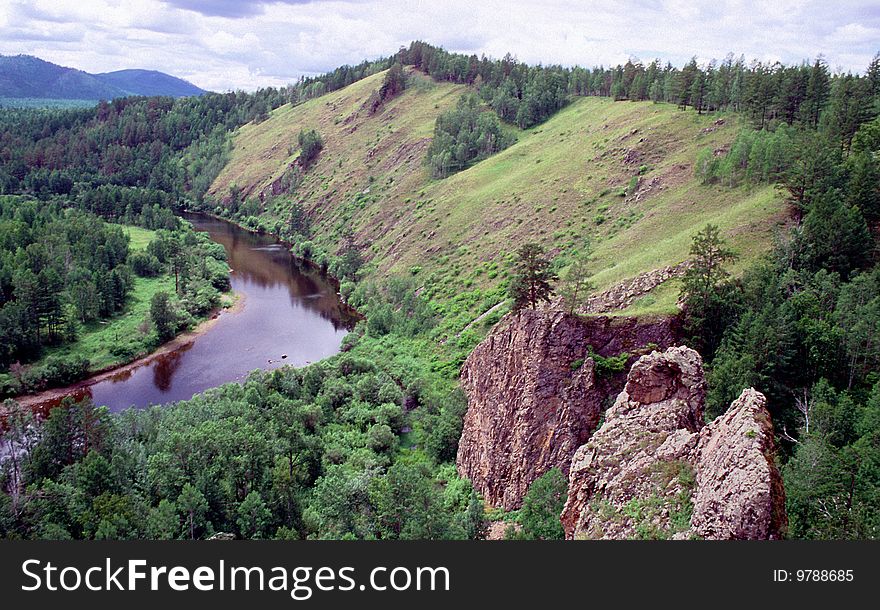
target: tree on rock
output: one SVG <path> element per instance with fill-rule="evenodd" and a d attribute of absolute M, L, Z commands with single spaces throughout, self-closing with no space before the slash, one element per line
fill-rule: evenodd
<path fill-rule="evenodd" d="M 522 246 L 517 253 L 517 261 L 515 265 L 515 274 L 510 287 L 510 295 L 514 300 L 513 310 L 518 311 L 526 307 L 535 309 L 540 301 L 549 302 L 553 291 L 551 283 L 558 279 L 557 274 L 550 269 L 551 262 L 546 256 L 543 247 L 536 243 L 531 242 Z"/>
<path fill-rule="evenodd" d="M 722 335 L 730 320 L 734 303 L 734 286 L 725 265 L 736 260 L 737 256 L 726 244 L 717 226 L 708 224 L 705 228 L 694 236 L 690 251 L 691 263 L 683 278 L 681 297 L 685 306 L 685 329 L 698 349 L 705 358 L 711 358 L 716 351 Z"/>

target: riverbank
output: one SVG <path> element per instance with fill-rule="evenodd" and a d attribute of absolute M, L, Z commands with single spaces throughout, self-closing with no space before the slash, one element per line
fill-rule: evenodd
<path fill-rule="evenodd" d="M 129 373 L 141 367 L 149 365 L 155 360 L 170 353 L 185 347 L 207 332 L 223 317 L 240 313 L 243 309 L 246 298 L 243 293 L 226 293 L 232 296 L 232 302 L 215 310 L 209 317 L 198 324 L 195 328 L 179 335 L 167 342 L 148 354 L 139 357 L 129 362 L 109 367 L 91 374 L 86 378 L 67 386 L 47 389 L 33 394 L 24 394 L 13 398 L 19 405 L 30 408 L 53 404 L 59 402 L 66 396 L 78 394 L 89 387 L 106 380 Z"/>
<path fill-rule="evenodd" d="M 343 338 L 355 325 L 359 316 L 339 299 L 335 283 L 313 265 L 294 257 L 287 246 L 268 234 L 255 232 L 213 215 L 183 214 L 200 235 L 226 250 L 226 267 L 230 272 L 230 287 L 238 299 L 234 308 L 225 310 L 218 318 L 227 320 L 215 327 L 217 317 L 153 351 L 129 362 L 108 368 L 79 381 L 32 394 L 19 394 L 17 399 L 39 411 L 50 409 L 67 395 L 79 400 L 87 399 L 116 411 L 132 406 L 143 407 L 189 399 L 193 395 L 229 382 L 243 382 L 253 370 L 267 370 L 283 366 L 304 366 L 338 353 Z M 247 294 L 247 307 L 241 300 Z"/>
<path fill-rule="evenodd" d="M 128 237 L 127 266 L 111 296 L 104 295 L 98 304 L 105 308 L 103 317 L 90 316 L 90 320 L 84 323 L 73 319 L 75 305 L 72 301 L 65 304 L 66 320 L 55 344 L 42 346 L 39 358 L 24 365 L 13 364 L 7 372 L 0 373 L 0 397 L 19 397 L 70 385 L 135 362 L 156 352 L 161 346 L 153 325 L 152 302 L 159 293 L 167 294 L 173 317 L 169 319 L 177 331 L 195 327 L 212 316 L 217 310 L 217 304 L 229 300 L 222 295 L 228 290 L 230 269 L 225 254 L 217 251 L 218 246 L 206 235 L 195 233 L 189 224 L 181 222 L 174 232 L 159 232 L 129 225 L 120 225 Z M 188 254 L 173 272 L 167 268 L 171 262 L 168 253 L 174 250 L 187 239 Z M 89 305 L 89 291 L 81 291 L 85 295 L 76 302 Z M 177 274 L 185 275 L 186 285 L 179 285 Z M 87 281 L 85 286 L 95 292 L 94 284 Z"/>
<path fill-rule="evenodd" d="M 319 274 L 333 287 L 337 297 L 346 310 L 346 314 L 356 320 L 363 320 L 364 316 L 356 309 L 346 302 L 345 297 L 340 293 L 341 280 L 329 272 L 329 266 L 319 264 L 314 260 L 295 254 L 297 244 L 283 237 L 279 234 L 264 227 L 256 228 L 248 226 L 235 219 L 204 210 L 193 210 L 189 209 L 183 211 L 185 220 L 187 214 L 203 216 L 231 224 L 243 231 L 259 236 L 268 236 L 284 246 L 294 259 L 314 272 Z"/>

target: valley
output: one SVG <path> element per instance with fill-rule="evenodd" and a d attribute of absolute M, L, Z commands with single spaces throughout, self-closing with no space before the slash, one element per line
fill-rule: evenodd
<path fill-rule="evenodd" d="M 877 246 L 880 211 L 880 55 L 862 75 L 831 71 L 822 59 L 798 65 L 691 61 L 680 67 L 631 60 L 614 68 L 542 65 L 456 53 L 415 41 L 393 54 L 274 88 L 188 97 L 120 98 L 88 110 L 0 111 L 0 189 L 5 207 L 0 222 L 0 326 L 3 363 L 42 381 L 38 359 L 68 349 L 93 350 L 88 327 L 138 305 L 142 275 L 166 282 L 137 332 L 158 347 L 220 304 L 216 291 L 227 285 L 244 295 L 240 313 L 225 314 L 195 341 L 49 406 L 48 415 L 9 400 L 4 405 L 4 456 L 0 502 L 0 534 L 8 537 L 96 539 L 689 539 L 874 538 L 877 534 L 880 287 Z M 106 311 L 93 312 L 87 296 L 115 272 Z M 102 228 L 85 246 L 64 225 L 72 219 Z M 67 242 L 41 238 L 52 231 L 67 235 Z"/>

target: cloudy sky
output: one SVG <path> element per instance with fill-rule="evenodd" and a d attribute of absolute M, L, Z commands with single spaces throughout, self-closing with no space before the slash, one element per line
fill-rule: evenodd
<path fill-rule="evenodd" d="M 636 0 L 628 2 L 573 0 L 499 2 L 494 0 L 138 0 L 0 0 L 0 54 L 31 54 L 59 64 L 94 72 L 136 67 L 161 70 L 184 78 L 206 89 L 220 91 L 286 84 L 302 75 L 323 72 L 343 64 L 390 54 L 413 39 L 422 39 L 454 51 L 502 57 L 508 51 L 526 62 L 612 66 L 633 57 L 648 61 L 655 57 L 680 65 L 696 54 L 699 60 L 722 59 L 729 52 L 752 59 L 798 62 L 822 54 L 832 68 L 862 72 L 880 47 L 880 4 L 875 0 L 771 0 L 760 2 L 744 0 Z"/>

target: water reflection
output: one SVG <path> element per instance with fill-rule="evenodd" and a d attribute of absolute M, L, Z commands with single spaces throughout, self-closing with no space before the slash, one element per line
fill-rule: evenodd
<path fill-rule="evenodd" d="M 252 234 L 224 221 L 199 215 L 186 215 L 197 230 L 206 232 L 226 249 L 230 266 L 232 287 L 244 302 L 238 313 L 222 313 L 206 333 L 171 351 L 158 355 L 142 365 L 123 370 L 96 383 L 72 389 L 69 394 L 78 400 L 90 396 L 96 404 L 119 410 L 133 405 L 138 407 L 187 399 L 194 394 L 230 381 L 242 381 L 253 369 L 270 369 L 285 365 L 302 366 L 337 353 L 343 338 L 355 321 L 350 311 L 338 300 L 334 286 L 317 271 L 301 263 L 291 256 L 285 247 L 269 237 Z"/>

